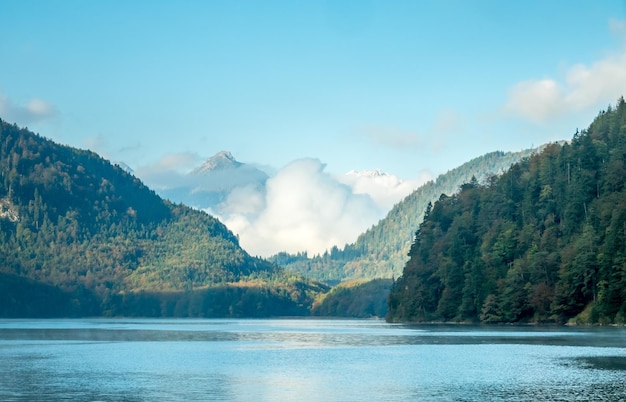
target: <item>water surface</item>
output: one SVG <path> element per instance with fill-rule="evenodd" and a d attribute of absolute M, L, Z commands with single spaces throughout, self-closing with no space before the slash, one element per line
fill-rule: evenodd
<path fill-rule="evenodd" d="M 0 400 L 60 400 L 148 401 L 159 400 L 297 401 L 496 401 L 500 400 L 553 401 L 626 400 L 626 330 L 622 328 L 593 328 L 429 325 L 417 326 L 390 324 L 376 320 L 185 320 L 90 319 L 86 320 L 0 320 Z"/>

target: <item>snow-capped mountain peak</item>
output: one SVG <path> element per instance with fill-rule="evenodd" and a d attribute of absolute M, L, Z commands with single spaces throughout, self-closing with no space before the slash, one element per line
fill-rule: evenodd
<path fill-rule="evenodd" d="M 375 170 L 370 170 L 360 171 L 352 170 L 346 173 L 346 175 L 350 176 L 365 177 L 375 177 L 388 176 L 389 174 L 379 169 L 373 169 Z"/>
<path fill-rule="evenodd" d="M 244 164 L 237 161 L 232 154 L 228 151 L 220 151 L 208 159 L 199 167 L 193 170 L 190 174 L 195 175 L 214 171 L 219 170 L 232 169 L 240 167 Z"/>

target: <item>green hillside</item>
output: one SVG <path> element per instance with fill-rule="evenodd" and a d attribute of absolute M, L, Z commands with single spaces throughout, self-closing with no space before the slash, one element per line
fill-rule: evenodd
<path fill-rule="evenodd" d="M 509 171 L 483 185 L 473 182 L 466 184 L 458 195 L 444 196 L 429 209 L 410 250 L 410 258 L 390 294 L 388 319 L 394 321 L 562 322 L 624 323 L 626 310 L 626 105 L 622 97 L 616 106 L 600 113 L 587 130 L 575 134 L 571 142 L 563 145 L 555 144 L 511 167 Z"/>
<path fill-rule="evenodd" d="M 393 207 L 387 216 L 358 237 L 355 243 L 347 245 L 342 249 L 335 247 L 323 255 L 310 257 L 305 252 L 293 256 L 283 252 L 269 259 L 277 264 L 312 278 L 332 283 L 337 283 L 342 281 L 381 278 L 390 278 L 399 276 L 408 259 L 407 255 L 416 229 L 422 220 L 425 209 L 429 202 L 434 202 L 443 194 L 451 195 L 459 191 L 460 187 L 474 177 L 485 180 L 491 176 L 501 173 L 514 163 L 531 154 L 533 149 L 519 152 L 492 152 L 474 159 L 440 176 L 434 181 L 427 182 Z"/>
<path fill-rule="evenodd" d="M 314 303 L 311 314 L 315 316 L 334 317 L 366 318 L 377 317 L 385 317 L 388 309 L 387 305 L 387 301 L 390 290 L 393 283 L 392 279 L 374 279 L 369 281 L 344 282 L 334 287 L 327 293 L 323 295 Z"/>
<path fill-rule="evenodd" d="M 313 298 L 326 287 L 301 278 L 263 260 L 251 257 L 239 246 L 237 238 L 219 221 L 205 213 L 164 201 L 135 177 L 91 152 L 60 145 L 0 120 L 0 287 L 0 316 L 43 315 L 120 315 L 239 316 L 308 314 Z M 47 303 L 46 299 L 36 296 L 44 293 L 59 303 Z"/>

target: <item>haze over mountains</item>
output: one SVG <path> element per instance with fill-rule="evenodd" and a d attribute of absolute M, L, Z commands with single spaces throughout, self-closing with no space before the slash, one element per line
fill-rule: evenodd
<path fill-rule="evenodd" d="M 264 172 L 251 165 L 245 164 L 236 160 L 230 152 L 222 151 L 209 158 L 201 165 L 186 173 L 181 173 L 174 170 L 150 171 L 141 170 L 135 173 L 163 197 L 175 202 L 179 202 L 197 209 L 202 209 L 218 213 L 220 212 L 221 205 L 235 188 L 251 186 L 255 187 L 264 186 L 269 176 Z"/>
<path fill-rule="evenodd" d="M 136 171 L 137 175 L 164 198 L 203 210 L 217 217 L 239 236 L 242 246 L 252 254 L 266 257 L 284 251 L 294 253 L 306 251 L 312 254 L 322 253 L 336 246 L 355 241 L 358 235 L 380 219 L 398 202 L 432 177 L 426 172 L 418 172 L 415 179 L 404 180 L 378 169 L 360 172 L 353 170 L 343 175 L 333 175 L 325 171 L 325 165 L 317 159 L 311 158 L 298 159 L 276 171 L 240 162 L 229 151 L 221 151 L 187 172 L 181 172 L 171 169 Z"/>

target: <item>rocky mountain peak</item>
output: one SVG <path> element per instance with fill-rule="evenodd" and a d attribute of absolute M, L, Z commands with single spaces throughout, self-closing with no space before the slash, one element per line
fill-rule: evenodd
<path fill-rule="evenodd" d="M 237 161 L 232 154 L 228 151 L 221 151 L 206 160 L 201 166 L 193 170 L 190 174 L 201 174 L 218 170 L 234 169 L 240 167 L 244 164 Z"/>

